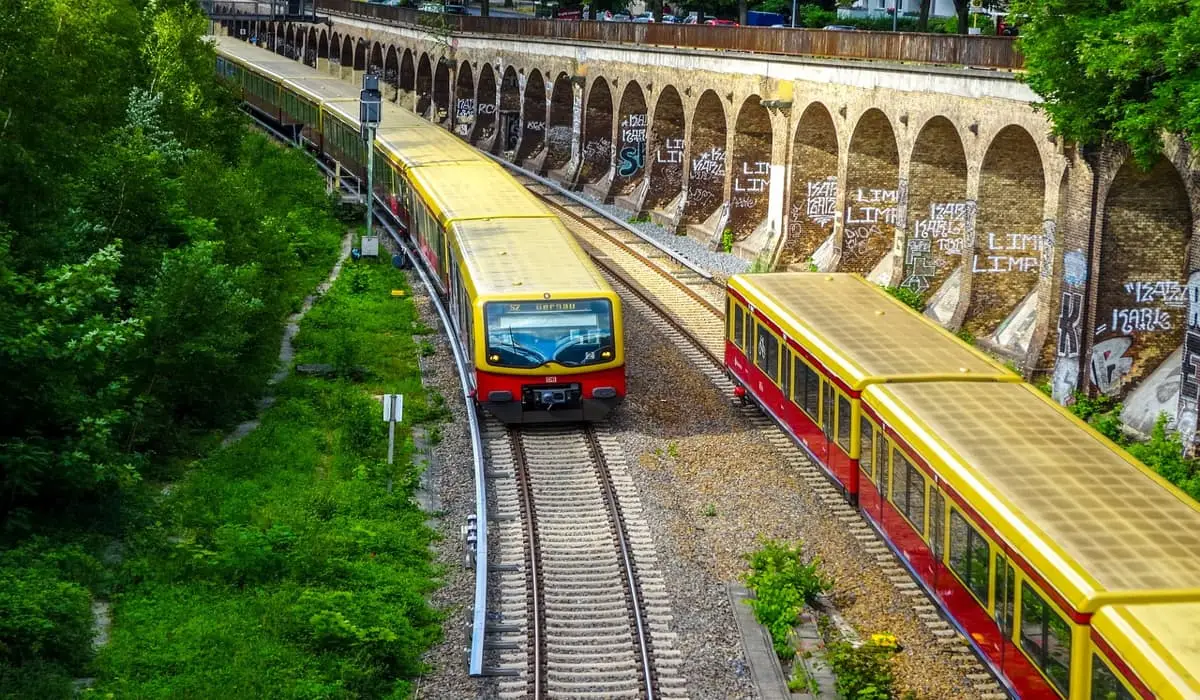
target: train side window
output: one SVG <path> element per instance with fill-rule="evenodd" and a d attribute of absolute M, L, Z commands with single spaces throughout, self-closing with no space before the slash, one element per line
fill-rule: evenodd
<path fill-rule="evenodd" d="M 805 377 L 805 388 L 803 396 L 803 408 L 814 421 L 819 420 L 819 404 L 820 380 L 819 376 L 807 363 L 803 363 L 803 373 Z"/>
<path fill-rule="evenodd" d="M 886 499 L 887 487 L 887 459 L 889 452 L 889 445 L 885 434 L 882 428 L 876 431 L 877 437 L 877 441 L 875 453 L 875 472 L 879 493 L 881 499 Z"/>
<path fill-rule="evenodd" d="M 1069 696 L 1071 649 L 1071 629 L 1067 622 L 1027 583 L 1023 581 L 1021 587 L 1020 643 L 1025 652 L 1064 697 Z"/>
<path fill-rule="evenodd" d="M 1092 659 L 1091 690 L 1090 700 L 1134 700 L 1134 696 L 1119 679 L 1102 657 L 1093 652 Z"/>
<path fill-rule="evenodd" d="M 929 540 L 935 560 L 942 561 L 945 548 L 945 500 L 941 493 L 936 486 L 932 486 L 930 490 L 930 529 Z"/>
<path fill-rule="evenodd" d="M 995 621 L 1002 632 L 1005 640 L 1011 639 L 1013 628 L 1015 600 L 1015 570 L 1011 563 L 1001 554 L 997 554 L 994 560 L 995 564 L 994 571 Z"/>
<path fill-rule="evenodd" d="M 755 324 L 756 333 L 755 344 L 756 348 L 755 357 L 755 363 L 772 381 L 777 383 L 779 378 L 778 362 L 779 356 L 779 341 L 766 326 L 760 323 Z"/>
<path fill-rule="evenodd" d="M 838 412 L 838 433 L 837 442 L 849 455 L 852 430 L 852 416 L 851 405 L 847 397 L 840 393 L 837 393 Z"/>
<path fill-rule="evenodd" d="M 780 380 L 779 382 L 785 397 L 790 397 L 792 392 L 791 379 L 791 369 L 793 365 L 792 359 L 793 355 L 784 341 L 781 357 L 779 365 L 780 369 Z"/>
<path fill-rule="evenodd" d="M 904 514 L 920 535 L 924 538 L 925 530 L 925 491 L 926 481 L 924 477 L 899 450 L 893 448 L 892 465 L 892 500 L 900 512 Z"/>
<path fill-rule="evenodd" d="M 957 510 L 952 509 L 950 515 L 949 565 L 986 609 L 988 605 L 988 593 L 990 554 L 987 540 L 973 527 L 965 519 Z"/>
<path fill-rule="evenodd" d="M 860 419 L 860 454 L 859 461 L 860 469 L 866 476 L 869 480 L 874 481 L 874 458 L 873 454 L 874 440 L 874 435 L 873 426 L 870 420 L 863 415 Z"/>
<path fill-rule="evenodd" d="M 742 305 L 734 303 L 733 340 L 735 345 L 743 350 L 747 349 L 746 348 L 745 317 L 745 312 Z"/>
<path fill-rule="evenodd" d="M 831 382 L 823 381 L 822 412 L 822 421 L 823 431 L 827 439 L 834 439 L 835 406 L 834 399 L 835 392 Z"/>

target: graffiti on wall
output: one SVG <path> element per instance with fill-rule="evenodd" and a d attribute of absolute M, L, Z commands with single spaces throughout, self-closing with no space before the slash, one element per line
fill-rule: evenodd
<path fill-rule="evenodd" d="M 952 266 L 946 256 L 961 256 L 964 249 L 973 243 L 972 229 L 974 218 L 975 203 L 970 201 L 931 203 L 927 217 L 915 218 L 905 257 L 905 268 L 908 274 L 900 285 L 920 294 L 929 290 L 939 272 Z"/>
<path fill-rule="evenodd" d="M 683 160 L 684 146 L 683 139 L 666 139 L 663 144 L 657 150 L 655 156 L 656 162 L 660 164 L 681 164 Z"/>
<path fill-rule="evenodd" d="M 1057 356 L 1051 385 L 1054 401 L 1065 405 L 1070 401 L 1079 385 L 1080 371 L 1080 354 L 1082 349 L 1083 286 L 1087 279 L 1086 259 L 1081 251 L 1073 250 L 1064 255 L 1063 271 L 1064 283 L 1057 326 L 1058 335 Z"/>
<path fill-rule="evenodd" d="M 1182 355 L 1181 370 L 1180 401 L 1177 426 L 1187 453 L 1191 456 L 1196 452 L 1197 425 L 1200 414 L 1200 270 L 1191 274 L 1186 286 L 1187 312 L 1187 327 Z"/>
<path fill-rule="evenodd" d="M 1036 272 L 1041 264 L 1041 251 L 1043 243 L 1043 234 L 1025 234 L 1017 233 L 999 234 L 990 232 L 985 235 L 985 251 L 975 253 L 972 262 L 972 272 L 986 274 L 1017 272 Z"/>
<path fill-rule="evenodd" d="M 804 205 L 804 217 L 821 227 L 831 225 L 836 215 L 837 178 L 833 176 L 820 180 L 806 182 L 806 197 Z"/>
<path fill-rule="evenodd" d="M 691 178 L 693 182 L 710 182 L 724 179 L 725 173 L 725 149 L 718 146 L 713 146 L 693 159 L 691 165 Z"/>
<path fill-rule="evenodd" d="M 769 185 L 770 173 L 770 163 L 762 161 L 752 162 L 742 162 L 740 171 L 735 178 L 733 184 L 733 192 L 740 193 L 759 194 L 766 191 Z"/>
<path fill-rule="evenodd" d="M 1099 343 L 1093 348 L 1091 364 L 1092 380 L 1099 391 L 1104 394 L 1114 394 L 1119 390 L 1122 381 L 1132 368 L 1132 359 L 1125 354 L 1133 343 L 1132 338 L 1123 336 L 1108 339 Z"/>
<path fill-rule="evenodd" d="M 1186 295 L 1184 286 L 1173 280 L 1137 281 L 1127 282 L 1123 287 L 1126 297 L 1125 305 L 1113 309 L 1109 318 L 1097 319 L 1096 336 L 1108 333 L 1118 333 L 1127 335 L 1138 332 L 1149 333 L 1173 330 L 1174 324 L 1170 309 L 1182 309 L 1186 302 Z"/>
<path fill-rule="evenodd" d="M 633 177 L 645 167 L 646 135 L 646 114 L 629 114 L 621 119 L 620 128 L 622 146 L 619 155 L 618 174 L 623 177 Z"/>
<path fill-rule="evenodd" d="M 1078 291 L 1064 290 L 1062 295 L 1060 313 L 1057 326 L 1058 333 L 1057 356 L 1065 358 L 1073 358 L 1078 357 L 1081 347 L 1081 336 L 1083 295 Z"/>
<path fill-rule="evenodd" d="M 855 191 L 848 193 L 843 238 L 843 250 L 851 254 L 865 252 L 870 249 L 873 239 L 886 235 L 891 236 L 891 228 L 899 223 L 899 207 L 901 192 L 897 190 L 859 188 Z"/>

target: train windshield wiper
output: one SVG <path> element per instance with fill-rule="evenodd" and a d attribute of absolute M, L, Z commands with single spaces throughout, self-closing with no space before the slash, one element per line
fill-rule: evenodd
<path fill-rule="evenodd" d="M 496 347 L 503 347 L 511 349 L 514 353 L 534 361 L 534 366 L 539 366 L 546 363 L 548 360 L 535 350 L 516 342 L 515 339 L 492 341 L 491 346 Z"/>

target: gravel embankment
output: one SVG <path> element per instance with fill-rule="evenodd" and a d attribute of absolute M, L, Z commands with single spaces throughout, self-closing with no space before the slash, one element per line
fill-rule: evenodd
<path fill-rule="evenodd" d="M 410 278 L 413 298 L 422 323 L 438 331 L 426 338 L 435 348 L 434 354 L 423 359 L 425 388 L 442 394 L 453 416 L 452 421 L 440 425 L 442 440 L 434 449 L 434 466 L 425 484 L 440 500 L 440 513 L 429 522 L 440 534 L 442 539 L 435 543 L 437 561 L 444 569 L 444 586 L 431 595 L 431 603 L 444 613 L 442 642 L 427 653 L 424 660 L 430 667 L 429 673 L 417 681 L 414 697 L 435 700 L 465 700 L 479 696 L 481 684 L 468 675 L 463 650 L 468 644 L 468 620 L 474 593 L 474 571 L 463 566 L 464 545 L 460 532 L 468 515 L 474 512 L 473 458 L 463 398 L 450 347 L 427 293 L 416 276 Z"/>
<path fill-rule="evenodd" d="M 750 263 L 733 254 L 712 250 L 688 236 L 676 235 L 651 222 L 628 223 L 633 228 L 651 237 L 669 249 L 684 256 L 690 261 L 701 268 L 723 277 L 745 272 L 749 269 Z M 598 200 L 582 193 L 576 193 L 591 204 L 595 208 L 615 217 L 619 220 L 628 222 L 630 214 L 612 205 L 602 203 Z"/>
<path fill-rule="evenodd" d="M 778 451 L 730 403 L 635 311 L 626 314 L 626 336 L 638 340 L 628 358 L 628 399 L 610 422 L 626 451 L 632 476 L 638 485 L 668 588 L 676 595 L 672 603 L 679 645 L 687 660 L 683 670 L 694 698 L 754 698 L 723 585 L 745 571 L 744 554 L 754 549 L 759 537 L 803 541 L 837 582 L 832 598 L 842 615 L 863 634 L 885 631 L 895 634 L 904 648 L 896 667 L 901 690 L 914 690 L 922 700 L 954 700 L 972 697 L 965 681 L 917 620 L 910 603 L 882 575 L 873 560 L 843 528 Z"/>

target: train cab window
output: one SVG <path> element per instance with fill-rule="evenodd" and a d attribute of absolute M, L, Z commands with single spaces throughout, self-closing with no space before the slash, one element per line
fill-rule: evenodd
<path fill-rule="evenodd" d="M 970 525 L 958 511 L 952 509 L 950 515 L 949 566 L 972 592 L 986 609 L 988 605 L 988 594 L 990 554 L 988 542 L 975 528 Z"/>
<path fill-rule="evenodd" d="M 732 339 L 735 346 L 744 350 L 746 349 L 745 326 L 745 312 L 741 305 L 733 303 L 733 335 Z"/>
<path fill-rule="evenodd" d="M 875 440 L 874 435 L 873 426 L 869 419 L 864 416 L 860 418 L 860 453 L 859 460 L 860 470 L 869 480 L 874 481 L 874 464 L 873 449 Z"/>
<path fill-rule="evenodd" d="M 1067 622 L 1026 582 L 1021 583 L 1020 645 L 1036 666 L 1038 666 L 1064 698 L 1069 696 L 1071 649 L 1071 629 Z"/>
<path fill-rule="evenodd" d="M 922 537 L 925 532 L 925 478 L 899 450 L 893 449 L 891 486 L 892 500 L 898 509 L 909 521 Z"/>
<path fill-rule="evenodd" d="M 844 395 L 837 393 L 838 413 L 838 433 L 837 442 L 849 455 L 852 431 L 852 416 L 851 405 L 848 399 Z"/>
<path fill-rule="evenodd" d="M 779 341 L 770 331 L 767 327 L 760 323 L 755 323 L 755 365 L 760 369 L 774 382 L 778 382 L 779 376 L 778 364 L 779 354 Z"/>
<path fill-rule="evenodd" d="M 1099 655 L 1093 654 L 1092 659 L 1091 690 L 1090 700 L 1134 700 L 1134 696 L 1115 675 L 1106 662 Z"/>
<path fill-rule="evenodd" d="M 1011 639 L 1013 628 L 1015 601 L 1015 570 L 1011 563 L 1000 554 L 996 554 L 994 561 L 994 583 L 995 611 L 994 618 L 1003 635 L 1006 640 Z"/>
<path fill-rule="evenodd" d="M 945 548 L 945 500 L 938 488 L 934 485 L 930 490 L 930 529 L 929 540 L 935 560 L 942 561 Z"/>

